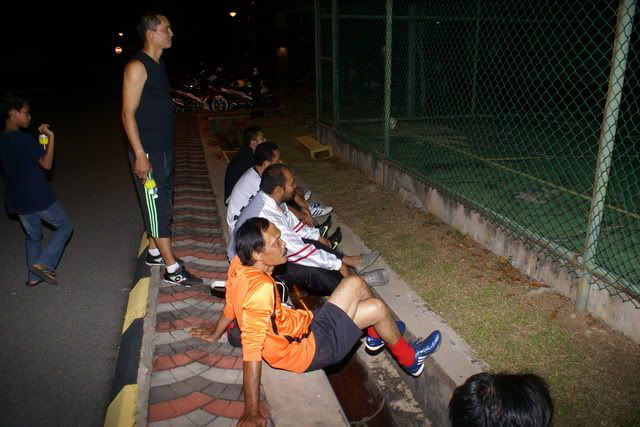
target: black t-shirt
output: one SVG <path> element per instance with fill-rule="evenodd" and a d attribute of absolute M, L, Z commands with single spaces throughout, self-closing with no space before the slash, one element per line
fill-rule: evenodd
<path fill-rule="evenodd" d="M 225 174 L 224 187 L 224 197 L 225 205 L 227 205 L 227 201 L 235 185 L 242 175 L 249 169 L 254 166 L 254 154 L 250 147 L 246 146 L 242 146 L 238 151 L 234 157 L 227 166 Z"/>
<path fill-rule="evenodd" d="M 174 123 L 174 115 L 171 102 L 170 85 L 166 70 L 162 60 L 158 63 L 145 53 L 141 51 L 134 55 L 133 59 L 138 60 L 145 66 L 147 76 L 135 116 L 142 145 L 146 152 L 173 152 Z"/>
<path fill-rule="evenodd" d="M 7 209 L 10 213 L 25 214 L 46 210 L 55 202 L 56 198 L 46 177 L 44 169 L 38 164 L 38 160 L 44 156 L 45 152 L 35 139 L 30 134 L 17 130 L 15 131 L 5 131 L 0 134 L 0 168 L 6 178 L 6 196 L 5 200 Z"/>

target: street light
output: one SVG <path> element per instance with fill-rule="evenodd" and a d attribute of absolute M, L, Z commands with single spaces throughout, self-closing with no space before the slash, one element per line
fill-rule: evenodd
<path fill-rule="evenodd" d="M 232 18 L 236 16 L 238 14 L 234 11 L 230 11 L 229 14 Z"/>

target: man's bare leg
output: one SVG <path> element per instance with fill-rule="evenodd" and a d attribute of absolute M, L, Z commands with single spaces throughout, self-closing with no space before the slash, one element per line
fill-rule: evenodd
<path fill-rule="evenodd" d="M 149 248 L 151 249 L 155 247 L 159 250 L 162 257 L 165 263 L 165 265 L 169 266 L 175 264 L 176 262 L 175 258 L 172 251 L 171 244 L 171 238 L 154 238 L 149 236 Z"/>
<path fill-rule="evenodd" d="M 328 301 L 342 309 L 354 322 L 360 328 L 362 329 L 373 326 L 382 340 L 392 345 L 397 342 L 401 335 L 388 307 L 384 302 L 375 296 L 365 282 L 359 276 L 351 276 L 342 280 L 341 282 L 328 299 Z"/>

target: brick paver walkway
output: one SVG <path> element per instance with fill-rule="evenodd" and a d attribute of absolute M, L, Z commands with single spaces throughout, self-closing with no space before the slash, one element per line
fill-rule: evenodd
<path fill-rule="evenodd" d="M 178 117 L 176 125 L 175 188 L 173 235 L 173 246 L 176 255 L 185 261 L 189 270 L 203 279 L 205 284 L 189 288 L 161 282 L 157 302 L 157 319 L 148 413 L 149 426 L 235 426 L 243 411 L 242 372 L 241 350 L 230 346 L 224 336 L 218 343 L 208 343 L 190 336 L 188 331 L 192 327 L 214 322 L 220 314 L 224 301 L 210 295 L 209 284 L 214 280 L 225 279 L 228 266 L 225 244 L 217 211 L 195 117 L 184 114 Z M 268 417 L 268 409 L 263 397 L 263 414 Z"/>

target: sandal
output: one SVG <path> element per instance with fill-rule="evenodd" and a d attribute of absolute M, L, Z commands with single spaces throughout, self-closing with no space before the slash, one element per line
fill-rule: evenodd
<path fill-rule="evenodd" d="M 46 271 L 43 266 L 38 264 L 35 264 L 30 267 L 30 271 L 35 274 L 43 280 L 48 283 L 53 285 L 57 285 L 57 281 L 54 273 L 50 271 Z"/>

